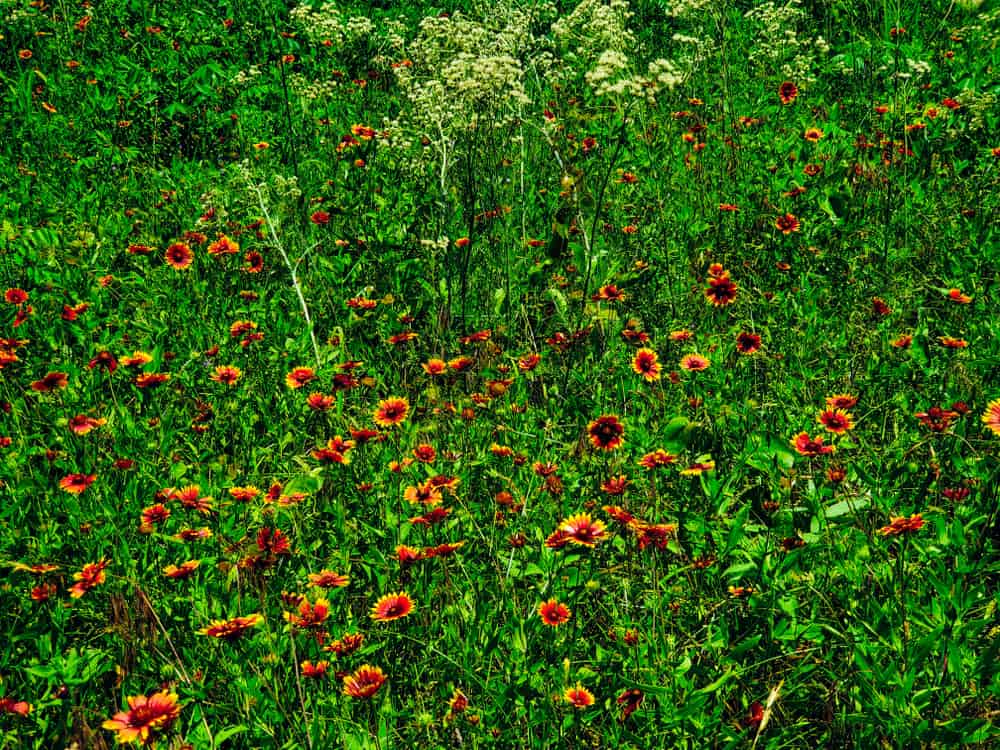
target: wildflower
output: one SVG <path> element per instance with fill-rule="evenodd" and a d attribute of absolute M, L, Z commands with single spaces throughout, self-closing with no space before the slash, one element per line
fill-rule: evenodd
<path fill-rule="evenodd" d="M 647 546 L 652 545 L 657 549 L 662 550 L 666 549 L 668 542 L 676 532 L 677 528 L 676 524 L 651 524 L 634 519 L 629 522 L 629 526 L 637 535 L 640 550 L 644 550 Z"/>
<path fill-rule="evenodd" d="M 365 664 L 358 668 L 354 673 L 347 675 L 343 678 L 343 693 L 353 698 L 364 699 L 372 697 L 385 682 L 386 676 L 380 667 Z"/>
<path fill-rule="evenodd" d="M 418 333 L 411 331 L 406 331 L 391 336 L 386 340 L 388 344 L 395 346 L 399 346 L 414 340 L 420 337 Z"/>
<path fill-rule="evenodd" d="M 892 311 L 891 307 L 883 300 L 877 296 L 872 299 L 872 308 L 873 314 L 882 317 L 888 316 Z"/>
<path fill-rule="evenodd" d="M 264 269 L 264 259 L 262 254 L 259 251 L 251 250 L 245 254 L 244 259 L 247 264 L 244 269 L 245 272 L 253 274 L 261 273 Z"/>
<path fill-rule="evenodd" d="M 209 245 L 207 249 L 208 254 L 213 256 L 232 255 L 238 253 L 240 249 L 240 245 L 225 235 L 221 235 L 217 240 Z"/>
<path fill-rule="evenodd" d="M 178 242 L 170 245 L 167 249 L 164 256 L 164 261 L 175 270 L 184 270 L 188 268 L 192 265 L 194 257 L 193 253 L 189 245 L 183 242 Z"/>
<path fill-rule="evenodd" d="M 468 345 L 472 343 L 479 343 L 484 342 L 490 339 L 492 335 L 492 329 L 484 329 L 459 338 L 459 342 L 464 345 Z"/>
<path fill-rule="evenodd" d="M 107 420 L 103 418 L 96 418 L 81 414 L 73 417 L 69 419 L 68 426 L 71 432 L 78 435 L 85 435 L 92 431 L 106 424 Z"/>
<path fill-rule="evenodd" d="M 620 448 L 623 442 L 624 426 L 616 415 L 602 415 L 588 424 L 588 433 L 591 444 L 597 449 L 609 452 Z"/>
<path fill-rule="evenodd" d="M 968 347 L 968 343 L 966 340 L 954 338 L 947 336 L 941 336 L 938 340 L 941 345 L 947 348 L 959 349 Z"/>
<path fill-rule="evenodd" d="M 260 489 L 252 485 L 247 486 L 234 486 L 229 489 L 229 493 L 236 501 L 243 502 L 248 502 L 256 498 L 261 493 Z"/>
<path fill-rule="evenodd" d="M 413 453 L 416 460 L 423 463 L 433 463 L 436 457 L 436 452 L 432 445 L 426 444 L 420 444 L 414 448 Z"/>
<path fill-rule="evenodd" d="M 423 555 L 421 551 L 409 546 L 400 544 L 395 549 L 396 558 L 400 565 L 404 566 L 409 565 L 423 559 Z"/>
<path fill-rule="evenodd" d="M 308 406 L 315 411 L 325 412 L 331 410 L 335 404 L 335 395 L 326 395 L 318 392 L 314 392 L 309 394 L 306 401 Z"/>
<path fill-rule="evenodd" d="M 447 363 L 443 360 L 439 358 L 432 358 L 422 364 L 422 368 L 426 374 L 432 377 L 438 376 L 444 374 L 447 370 Z"/>
<path fill-rule="evenodd" d="M 798 94 L 798 89 L 794 82 L 786 81 L 779 85 L 778 94 L 782 104 L 787 105 L 794 102 Z"/>
<path fill-rule="evenodd" d="M 405 421 L 409 413 L 410 405 L 408 400 L 404 397 L 390 397 L 379 402 L 374 413 L 374 422 L 381 427 L 392 427 L 400 424 Z"/>
<path fill-rule="evenodd" d="M 713 306 L 719 307 L 728 305 L 734 302 L 737 296 L 738 287 L 736 283 L 731 280 L 727 274 L 722 276 L 709 278 L 708 286 L 704 292 L 705 296 Z"/>
<path fill-rule="evenodd" d="M 883 536 L 899 536 L 907 534 L 916 533 L 925 523 L 920 514 L 912 514 L 909 518 L 903 517 L 898 517 L 892 518 L 890 524 L 879 529 L 879 534 Z"/>
<path fill-rule="evenodd" d="M 614 284 L 611 284 L 600 287 L 598 291 L 591 297 L 592 301 L 624 302 L 626 298 L 623 292 Z"/>
<path fill-rule="evenodd" d="M 825 400 L 826 405 L 832 409 L 851 409 L 857 404 L 858 398 L 850 394 L 843 393 L 841 394 L 835 394 L 828 397 Z"/>
<path fill-rule="evenodd" d="M 262 527 L 259 531 L 256 540 L 256 545 L 261 552 L 277 555 L 286 555 L 291 554 L 290 542 L 284 532 L 277 528 Z"/>
<path fill-rule="evenodd" d="M 109 565 L 109 561 L 103 560 L 96 563 L 89 563 L 84 565 L 81 571 L 73 574 L 73 578 L 76 582 L 70 589 L 70 596 L 73 598 L 79 598 L 95 587 L 105 582 L 106 578 L 105 569 Z"/>
<path fill-rule="evenodd" d="M 243 636 L 249 629 L 257 626 L 263 621 L 263 617 L 260 613 L 239 617 L 228 620 L 214 620 L 208 626 L 197 631 L 198 634 L 222 640 L 233 641 Z"/>
<path fill-rule="evenodd" d="M 329 617 L 329 601 L 321 597 L 312 603 L 303 597 L 298 606 L 298 613 L 284 612 L 284 618 L 291 626 L 301 629 L 313 629 L 321 627 Z"/>
<path fill-rule="evenodd" d="M 147 697 L 142 695 L 127 697 L 128 711 L 121 711 L 102 723 L 102 728 L 117 732 L 117 740 L 120 745 L 138 740 L 147 745 L 151 743 L 154 735 L 168 729 L 179 716 L 181 707 L 178 703 L 178 694 L 163 690 Z"/>
<path fill-rule="evenodd" d="M 1000 397 L 989 402 L 981 418 L 982 423 L 994 434 L 1000 436 Z"/>
<path fill-rule="evenodd" d="M 411 614 L 414 605 L 410 597 L 404 591 L 383 596 L 373 605 L 370 614 L 371 619 L 377 622 L 387 622 L 400 619 Z"/>
<path fill-rule="evenodd" d="M 66 476 L 61 479 L 59 483 L 60 488 L 69 493 L 75 495 L 79 495 L 86 491 L 96 479 L 96 474 L 91 474 L 75 473 Z"/>
<path fill-rule="evenodd" d="M 725 212 L 732 212 L 734 213 L 739 211 L 739 207 L 735 204 L 729 203 L 720 203 L 718 206 L 718 210 Z"/>
<path fill-rule="evenodd" d="M 698 476 L 704 473 L 712 471 L 715 469 L 715 462 L 711 460 L 703 462 L 698 462 L 691 464 L 679 472 L 683 476 Z"/>
<path fill-rule="evenodd" d="M 195 559 L 183 562 L 179 566 L 173 564 L 166 566 L 163 570 L 164 576 L 173 579 L 182 579 L 191 577 L 200 565 L 200 560 Z"/>
<path fill-rule="evenodd" d="M 564 533 L 568 541 L 580 545 L 592 547 L 606 538 L 606 528 L 603 522 L 596 520 L 592 520 L 590 515 L 586 513 L 569 516 L 557 528 Z"/>
<path fill-rule="evenodd" d="M 678 456 L 670 453 L 661 448 L 645 454 L 637 463 L 646 469 L 651 470 L 676 463 Z"/>
<path fill-rule="evenodd" d="M 616 703 L 623 708 L 620 721 L 624 722 L 640 707 L 645 697 L 643 692 L 637 688 L 625 689 L 617 698 Z"/>
<path fill-rule="evenodd" d="M 661 368 L 655 350 L 644 348 L 637 351 L 632 361 L 632 368 L 635 373 L 642 376 L 646 382 L 654 382 L 660 379 Z"/>
<path fill-rule="evenodd" d="M 135 382 L 136 386 L 142 389 L 146 389 L 160 385 L 170 379 L 171 375 L 167 373 L 142 373 L 135 378 Z"/>
<path fill-rule="evenodd" d="M 831 445 L 824 445 L 822 435 L 811 439 L 807 433 L 803 431 L 794 436 L 790 441 L 791 446 L 801 455 L 810 457 L 832 453 L 835 451 L 835 447 Z"/>
<path fill-rule="evenodd" d="M 113 373 L 117 368 L 118 364 L 117 360 L 109 351 L 99 351 L 88 363 L 87 368 L 92 370 L 98 367 L 104 367 L 109 373 Z"/>
<path fill-rule="evenodd" d="M 303 676 L 312 679 L 318 679 L 325 676 L 329 667 L 329 661 L 323 660 L 314 663 L 309 660 L 305 660 L 299 665 Z"/>
<path fill-rule="evenodd" d="M 231 365 L 221 365 L 214 368 L 213 374 L 208 378 L 212 381 L 232 387 L 236 384 L 243 373 L 240 369 Z"/>
<path fill-rule="evenodd" d="M 972 297 L 963 294 L 959 288 L 953 288 L 948 291 L 948 298 L 960 304 L 968 304 L 972 302 Z"/>
<path fill-rule="evenodd" d="M 751 355 L 758 351 L 761 347 L 761 336 L 757 334 L 748 332 L 740 332 L 736 338 L 736 348 L 739 353 L 745 355 Z"/>
<path fill-rule="evenodd" d="M 136 368 L 141 367 L 153 361 L 152 355 L 143 351 L 134 351 L 132 355 L 123 357 L 121 361 L 122 365 L 128 368 Z"/>
<path fill-rule="evenodd" d="M 37 392 L 44 393 L 65 389 L 68 385 L 68 375 L 63 372 L 48 372 L 44 377 L 31 383 L 31 389 Z"/>
<path fill-rule="evenodd" d="M 913 339 L 912 335 L 906 334 L 902 334 L 890 343 L 894 348 L 905 349 L 910 348 Z"/>
<path fill-rule="evenodd" d="M 313 368 L 307 367 L 296 367 L 286 374 L 285 379 L 285 383 L 288 388 L 295 390 L 301 388 L 310 382 L 316 379 L 317 376 Z"/>
<path fill-rule="evenodd" d="M 783 214 L 775 219 L 774 226 L 786 235 L 799 231 L 800 227 L 800 222 L 797 217 L 790 213 Z"/>
<path fill-rule="evenodd" d="M 519 357 L 517 361 L 518 369 L 522 372 L 528 372 L 533 370 L 537 367 L 541 360 L 541 356 L 536 353 L 532 353 Z"/>
<path fill-rule="evenodd" d="M 327 569 L 325 569 L 317 573 L 312 573 L 307 576 L 311 585 L 325 589 L 346 587 L 350 582 L 350 578 L 345 575 L 339 574 Z"/>
<path fill-rule="evenodd" d="M 563 624 L 569 620 L 571 616 L 571 610 L 565 605 L 559 602 L 554 598 L 550 598 L 549 600 L 541 604 L 538 609 L 538 614 L 544 624 L 551 627 L 557 627 Z"/>
<path fill-rule="evenodd" d="M 690 354 L 683 357 L 680 362 L 681 368 L 690 372 L 698 372 L 706 370 L 710 365 L 710 360 L 699 354 Z"/>
<path fill-rule="evenodd" d="M 805 130 L 803 137 L 807 140 L 814 143 L 818 141 L 823 138 L 824 134 L 820 129 L 814 127 L 810 127 Z"/>
<path fill-rule="evenodd" d="M 841 435 L 853 429 L 854 425 L 852 417 L 850 413 L 843 409 L 828 409 L 821 412 L 817 415 L 817 422 L 823 425 L 826 430 L 834 434 Z"/>
<path fill-rule="evenodd" d="M 601 489 L 605 494 L 612 496 L 620 496 L 624 494 L 629 485 L 631 485 L 631 480 L 623 474 L 615 477 L 611 477 L 602 482 Z"/>
<path fill-rule="evenodd" d="M 7 713 L 16 714 L 22 716 L 26 716 L 32 711 L 33 706 L 25 701 L 16 701 L 12 698 L 8 696 L 0 697 L 0 715 Z"/>
<path fill-rule="evenodd" d="M 914 416 L 921 421 L 922 424 L 933 432 L 943 432 L 951 426 L 952 421 L 960 416 L 958 412 L 949 410 L 945 410 L 938 406 L 930 407 L 926 412 L 916 413 Z"/>
<path fill-rule="evenodd" d="M 568 688 L 564 691 L 563 696 L 565 700 L 577 708 L 583 709 L 593 705 L 595 699 L 593 694 L 578 682 L 575 687 Z"/>

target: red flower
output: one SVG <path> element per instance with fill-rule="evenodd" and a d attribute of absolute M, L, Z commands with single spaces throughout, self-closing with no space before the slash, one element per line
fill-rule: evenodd
<path fill-rule="evenodd" d="M 291 389 L 298 389 L 317 378 L 316 374 L 312 367 L 297 367 L 286 374 L 285 379 L 286 386 Z"/>
<path fill-rule="evenodd" d="M 738 352 L 745 355 L 749 355 L 758 351 L 761 347 L 761 338 L 758 334 L 746 332 L 742 332 L 737 335 L 736 342 L 736 347 Z"/>
<path fill-rule="evenodd" d="M 73 578 L 76 582 L 70 589 L 70 596 L 73 598 L 79 598 L 95 587 L 104 583 L 106 579 L 105 570 L 110 561 L 102 561 L 95 563 L 89 563 L 83 566 L 81 571 L 73 574 Z"/>
<path fill-rule="evenodd" d="M 164 690 L 147 697 L 142 695 L 127 697 L 127 703 L 130 710 L 117 713 L 114 717 L 102 723 L 103 728 L 116 731 L 118 743 L 123 744 L 139 740 L 144 744 L 150 744 L 155 734 L 168 729 L 179 716 L 181 708 L 177 694 Z"/>
<path fill-rule="evenodd" d="M 575 687 L 568 688 L 564 692 L 564 698 L 575 707 L 580 709 L 590 707 L 595 701 L 594 695 L 590 691 L 585 688 L 578 682 Z"/>
<path fill-rule="evenodd" d="M 398 425 L 405 421 L 409 413 L 410 406 L 408 400 L 402 397 L 391 397 L 379 402 L 374 414 L 374 420 L 377 425 L 381 427 L 390 427 Z"/>
<path fill-rule="evenodd" d="M 176 270 L 184 270 L 188 268 L 192 265 L 194 257 L 193 253 L 189 245 L 183 242 L 178 242 L 170 245 L 167 249 L 165 253 L 164 259 L 166 263 Z"/>
<path fill-rule="evenodd" d="M 713 306 L 725 306 L 734 302 L 737 296 L 738 289 L 737 284 L 730 279 L 728 275 L 724 275 L 710 278 L 708 283 L 709 285 L 704 291 L 705 296 Z"/>
<path fill-rule="evenodd" d="M 264 619 L 261 614 L 253 614 L 248 616 L 238 617 L 228 620 L 214 620 L 206 627 L 197 631 L 198 634 L 229 641 L 233 641 L 241 637 L 250 629 L 260 624 Z"/>
<path fill-rule="evenodd" d="M 841 435 L 853 429 L 854 425 L 852 415 L 844 409 L 828 409 L 821 412 L 817 416 L 817 421 L 824 426 L 825 429 L 831 433 Z"/>
<path fill-rule="evenodd" d="M 897 517 L 892 519 L 890 524 L 879 529 L 879 533 L 883 536 L 899 536 L 907 534 L 916 533 L 925 523 L 920 514 L 913 514 L 909 518 L 903 517 Z"/>
<path fill-rule="evenodd" d="M 371 619 L 377 622 L 387 622 L 400 619 L 409 615 L 413 610 L 413 600 L 404 592 L 383 595 L 373 606 L 370 612 Z"/>
<path fill-rule="evenodd" d="M 637 351 L 632 361 L 632 368 L 635 373 L 642 376 L 648 382 L 654 382 L 660 379 L 661 373 L 661 366 L 658 361 L 657 355 L 654 350 L 644 348 Z"/>
<path fill-rule="evenodd" d="M 364 699 L 372 697 L 379 689 L 386 680 L 386 676 L 380 667 L 365 664 L 358 668 L 353 674 L 347 675 L 343 678 L 343 693 L 353 698 Z"/>
<path fill-rule="evenodd" d="M 629 718 L 639 707 L 642 703 L 644 699 L 644 693 L 635 687 L 624 691 L 617 697 L 616 702 L 622 709 L 622 713 L 620 719 L 623 722 Z"/>
<path fill-rule="evenodd" d="M 823 445 L 823 436 L 819 436 L 812 438 L 804 431 L 799 433 L 790 440 L 791 446 L 801 455 L 810 457 L 815 456 L 833 453 L 835 451 L 835 447 L 831 445 Z"/>
<path fill-rule="evenodd" d="M 590 514 L 584 513 L 571 516 L 566 519 L 557 528 L 564 533 L 567 540 L 576 544 L 592 547 L 606 538 L 606 529 L 604 523 L 598 520 L 592 520 Z"/>
<path fill-rule="evenodd" d="M 60 488 L 69 493 L 75 495 L 79 495 L 86 491 L 96 479 L 96 474 L 91 474 L 75 473 L 66 476 L 60 480 L 59 484 Z"/>
<path fill-rule="evenodd" d="M 778 90 L 778 94 L 782 104 L 787 105 L 795 101 L 798 94 L 797 86 L 792 81 L 785 81 L 780 86 Z"/>
<path fill-rule="evenodd" d="M 540 605 L 537 611 L 544 624 L 551 627 L 557 627 L 563 624 L 569 620 L 571 616 L 571 610 L 565 605 L 559 602 L 554 597 Z"/>
<path fill-rule="evenodd" d="M 4 299 L 9 304 L 20 305 L 28 301 L 29 297 L 27 292 L 19 288 L 8 288 L 5 292 Z"/>
<path fill-rule="evenodd" d="M 616 415 L 602 415 L 588 424 L 588 433 L 590 441 L 595 448 L 609 452 L 620 448 L 623 443 L 624 426 Z"/>
<path fill-rule="evenodd" d="M 66 373 L 62 372 L 48 372 L 42 379 L 32 382 L 30 387 L 35 391 L 44 393 L 64 389 L 68 386 L 68 377 Z"/>
<path fill-rule="evenodd" d="M 786 235 L 799 231 L 800 227 L 800 223 L 797 217 L 790 213 L 783 214 L 775 219 L 774 226 Z"/>

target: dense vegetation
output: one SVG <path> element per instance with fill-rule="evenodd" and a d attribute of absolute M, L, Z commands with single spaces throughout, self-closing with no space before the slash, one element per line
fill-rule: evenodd
<path fill-rule="evenodd" d="M 1000 714 L 1000 403 L 998 53 L 1000 12 L 981 2 L 636 0 L 301 3 L 0 0 L 0 293 L 0 748 L 108 748 L 117 741 L 171 748 L 566 747 L 992 747 Z"/>

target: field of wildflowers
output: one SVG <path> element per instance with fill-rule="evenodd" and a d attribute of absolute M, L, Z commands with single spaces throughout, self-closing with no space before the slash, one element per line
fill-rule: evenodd
<path fill-rule="evenodd" d="M 133 0 L 0 0 L 0 748 L 492 748 L 990 748 L 1000 744 L 1000 315 L 999 8 L 981 1 L 694 0 L 193 1 L 179 5 Z"/>

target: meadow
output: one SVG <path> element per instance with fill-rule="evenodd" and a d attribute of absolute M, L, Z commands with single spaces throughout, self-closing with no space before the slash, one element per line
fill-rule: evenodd
<path fill-rule="evenodd" d="M 520 748 L 987 748 L 1000 746 L 1000 315 L 1000 75 L 1000 7 L 984 1 L 485 0 L 321 1 L 0 0 L 0 748 Z"/>

